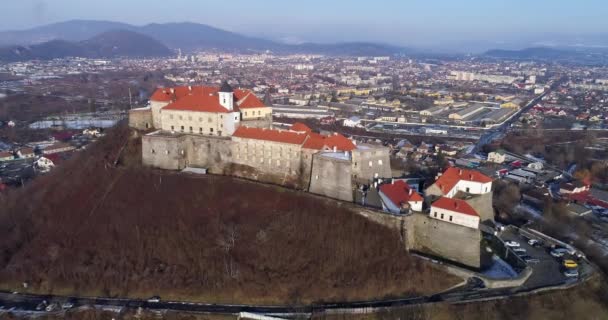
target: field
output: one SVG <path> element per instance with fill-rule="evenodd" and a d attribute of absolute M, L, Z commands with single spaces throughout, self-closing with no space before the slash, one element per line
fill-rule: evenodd
<path fill-rule="evenodd" d="M 218 176 L 192 176 L 141 168 L 139 139 L 133 131 L 121 126 L 87 150 L 75 156 L 50 174 L 36 179 L 26 187 L 0 196 L 0 285 L 2 289 L 24 291 L 22 283 L 28 283 L 27 291 L 44 293 L 136 297 L 159 295 L 164 299 L 238 303 L 295 304 L 318 301 L 357 300 L 438 292 L 461 281 L 408 254 L 404 249 L 398 233 L 356 215 L 350 205 L 281 188 Z"/>

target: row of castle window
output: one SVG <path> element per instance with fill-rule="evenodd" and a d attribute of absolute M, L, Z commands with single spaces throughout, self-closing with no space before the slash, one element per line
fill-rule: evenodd
<path fill-rule="evenodd" d="M 383 159 L 382 161 L 381 159 L 377 161 L 378 165 L 381 166 L 383 165 Z M 370 167 L 373 167 L 373 161 L 370 160 L 368 163 L 369 168 Z M 358 163 L 356 162 L 354 162 L 354 167 L 357 167 Z"/>
<path fill-rule="evenodd" d="M 213 122 L 213 118 L 212 117 L 208 117 L 208 122 L 211 123 Z M 171 114 L 169 115 L 169 119 L 173 120 L 175 115 Z M 178 118 L 178 120 L 183 120 L 183 116 L 181 115 L 179 115 Z M 188 116 L 187 119 L 190 121 L 192 121 L 192 116 Z M 203 117 L 199 117 L 199 122 L 203 122 Z M 220 119 L 223 119 L 223 115 L 220 115 Z M 234 119 L 237 120 L 237 118 Z"/>
<path fill-rule="evenodd" d="M 208 134 L 213 135 L 214 131 L 214 128 L 209 128 Z M 199 129 L 198 133 L 200 134 L 204 134 L 203 129 L 202 127 L 199 127 Z M 192 126 L 190 126 L 189 129 L 189 133 L 194 133 L 194 130 Z M 180 132 L 185 132 L 185 128 L 184 126 L 180 126 Z M 175 126 L 172 125 L 171 127 L 171 131 L 175 131 Z M 220 136 L 222 135 L 222 131 L 217 131 L 218 135 Z M 220 126 L 223 128 L 223 125 Z"/>
<path fill-rule="evenodd" d="M 251 115 L 254 116 L 256 115 L 254 110 L 252 113 L 251 111 Z M 258 111 L 257 114 L 258 116 L 261 115 L 261 111 Z M 246 116 L 249 114 L 246 112 L 244 112 L 244 116 Z"/>

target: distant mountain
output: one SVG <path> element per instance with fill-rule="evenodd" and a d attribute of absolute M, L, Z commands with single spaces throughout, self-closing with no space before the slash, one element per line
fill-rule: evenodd
<path fill-rule="evenodd" d="M 541 47 L 537 47 L 535 48 L 528 48 L 520 50 L 491 50 L 487 51 L 484 55 L 486 56 L 505 59 L 560 59 L 573 56 L 574 55 L 578 55 L 579 53 L 572 51 L 563 50 L 551 48 Z"/>
<path fill-rule="evenodd" d="M 608 64 L 608 51 L 604 48 L 568 48 L 570 49 L 559 48 L 535 47 L 521 50 L 490 50 L 483 54 L 482 57 L 492 59 L 521 60 L 533 60 L 547 62 L 554 62 L 578 65 L 596 66 Z"/>
<path fill-rule="evenodd" d="M 159 41 L 151 37 L 136 32 L 124 30 L 118 30 L 105 32 L 80 43 L 90 50 L 92 55 L 97 55 L 103 57 L 127 56 L 138 57 L 150 57 L 167 56 L 173 53 L 169 48 Z"/>
<path fill-rule="evenodd" d="M 201 49 L 216 49 L 225 51 L 254 52 L 269 50 L 280 53 L 316 53 L 334 55 L 390 55 L 404 52 L 406 49 L 394 46 L 372 43 L 355 43 L 321 44 L 307 43 L 298 45 L 281 43 L 260 38 L 250 37 L 197 23 L 178 23 L 150 24 L 143 26 L 134 26 L 128 24 L 104 21 L 73 20 L 21 31 L 10 31 L 0 32 L 0 46 L 9 45 L 29 46 L 51 40 L 82 41 L 104 32 L 117 29 L 136 32 L 153 38 L 174 49 L 179 48 L 186 52 Z"/>
<path fill-rule="evenodd" d="M 0 31 L 0 47 L 5 46 L 26 46 L 56 40 L 74 41 L 74 42 L 86 40 L 105 32 L 113 30 L 125 30 L 136 31 L 137 28 L 131 25 L 123 23 L 106 21 L 84 20 L 70 20 L 70 21 L 55 23 L 26 30 Z"/>
<path fill-rule="evenodd" d="M 249 50 L 276 50 L 284 45 L 268 40 L 249 37 L 202 24 L 192 23 L 167 23 L 165 24 L 150 24 L 138 28 L 138 31 L 161 41 L 171 48 L 180 48 L 186 51 L 197 49 L 208 49 Z"/>
<path fill-rule="evenodd" d="M 102 33 L 88 40 L 74 42 L 62 40 L 53 40 L 38 44 L 27 46 L 12 46 L 0 48 L 0 61 L 10 62 L 32 60 L 36 59 L 45 60 L 68 57 L 110 58 L 115 57 L 145 57 L 168 56 L 173 52 L 163 44 L 152 38 L 135 32 L 124 30 L 116 30 Z"/>

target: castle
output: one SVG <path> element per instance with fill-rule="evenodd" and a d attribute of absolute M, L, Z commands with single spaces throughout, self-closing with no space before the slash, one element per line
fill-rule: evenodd
<path fill-rule="evenodd" d="M 144 165 L 165 169 L 180 170 L 188 167 L 205 168 L 209 173 L 229 175 L 283 185 L 346 201 L 353 201 L 355 185 L 370 183 L 377 178 L 389 178 L 391 174 L 388 147 L 358 144 L 338 133 L 322 134 L 314 132 L 306 126 L 298 123 L 285 130 L 272 128 L 272 108 L 266 105 L 249 90 L 234 89 L 226 82 L 220 87 L 193 86 L 170 88 L 159 88 L 153 94 L 147 107 L 130 110 L 129 123 L 131 127 L 144 130 L 156 130 L 142 137 L 142 161 Z"/>
<path fill-rule="evenodd" d="M 225 83 L 220 87 L 190 87 L 159 88 L 153 94 L 147 107 L 130 110 L 129 123 L 131 127 L 150 132 L 142 136 L 142 163 L 147 166 L 171 170 L 182 170 L 188 168 L 204 168 L 210 173 L 240 177 L 289 187 L 344 201 L 354 202 L 357 185 L 370 185 L 392 177 L 388 147 L 369 144 L 359 144 L 338 133 L 318 134 L 302 123 L 295 123 L 288 129 L 273 129 L 272 110 L 249 90 L 234 89 Z M 404 216 L 406 249 L 444 258 L 475 268 L 481 268 L 487 261 L 482 245 L 482 237 L 479 227 L 481 221 L 493 219 L 492 200 L 492 179 L 476 171 L 449 167 L 425 192 L 424 198 L 400 181 L 378 186 L 384 210 L 397 214 L 405 209 L 416 213 Z"/>

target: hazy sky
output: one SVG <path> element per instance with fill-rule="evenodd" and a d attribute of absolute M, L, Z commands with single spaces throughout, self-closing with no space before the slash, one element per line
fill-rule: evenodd
<path fill-rule="evenodd" d="M 0 16 L 0 29 L 22 29 L 48 23 L 76 19 L 91 19 L 120 21 L 139 25 L 155 22 L 177 22 L 186 21 L 203 23 L 237 32 L 276 39 L 318 41 L 337 41 L 370 40 L 405 45 L 409 44 L 422 45 L 446 41 L 481 40 L 498 42 L 533 35 L 595 33 L 603 33 L 608 30 L 608 1 L 604 0 L 368 0 L 308 0 L 300 1 L 278 0 L 80 0 L 3 0 Z"/>

